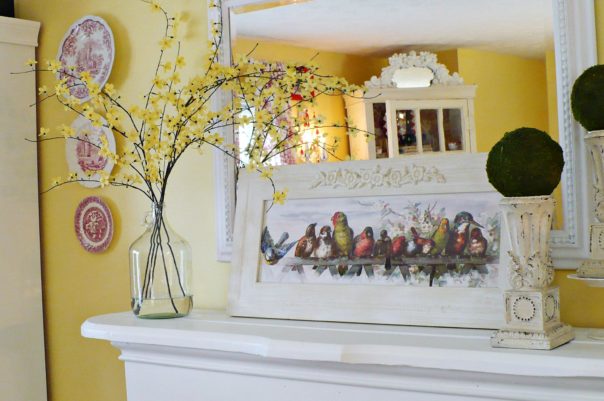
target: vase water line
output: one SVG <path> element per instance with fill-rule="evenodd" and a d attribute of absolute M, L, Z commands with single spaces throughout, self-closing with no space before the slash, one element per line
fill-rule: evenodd
<path fill-rule="evenodd" d="M 590 225 L 589 235 L 590 239 L 590 245 L 589 250 L 590 254 L 589 259 L 584 261 L 577 271 L 578 277 L 591 278 L 604 278 L 604 129 L 597 131 L 590 131 L 585 137 L 586 146 L 589 153 L 593 169 L 593 186 L 594 190 L 593 209 L 597 222 Z"/>
<path fill-rule="evenodd" d="M 554 270 L 550 254 L 549 241 L 555 204 L 552 196 L 534 196 L 530 197 L 506 197 L 500 203 L 511 246 L 510 252 L 509 281 L 511 289 L 504 291 L 505 323 L 502 329 L 494 333 L 491 339 L 492 346 L 497 347 L 535 349 L 552 349 L 570 341 L 575 337 L 572 327 L 560 322 L 560 307 L 558 287 L 551 287 L 554 277 Z"/>
<path fill-rule="evenodd" d="M 192 307 L 192 296 L 190 292 L 191 272 L 191 249 L 187 241 L 174 232 L 165 217 L 165 205 L 154 205 L 152 212 L 148 213 L 145 220 L 146 230 L 130 247 L 131 296 L 132 309 L 135 315 L 141 318 L 165 318 L 182 317 L 188 315 Z"/>

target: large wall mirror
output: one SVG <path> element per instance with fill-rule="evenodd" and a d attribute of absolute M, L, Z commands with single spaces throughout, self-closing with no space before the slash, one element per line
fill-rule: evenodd
<path fill-rule="evenodd" d="M 344 77 L 351 83 L 362 85 L 390 65 L 389 57 L 395 53 L 430 52 L 452 73 L 457 73 L 467 85 L 475 86 L 473 98 L 473 143 L 465 151 L 487 152 L 505 132 L 524 126 L 539 128 L 547 132 L 562 145 L 566 162 L 562 182 L 554 194 L 558 202 L 552 242 L 555 267 L 576 268 L 587 255 L 591 193 L 581 129 L 574 121 L 570 112 L 569 95 L 574 79 L 586 68 L 596 62 L 593 0 L 435 0 L 427 1 L 405 0 L 223 0 L 220 9 L 209 9 L 210 22 L 222 19 L 224 33 L 220 61 L 227 63 L 239 53 L 248 54 L 259 60 L 290 62 L 306 62 L 312 59 L 325 73 Z M 216 172 L 218 253 L 219 260 L 230 260 L 236 181 L 235 168 L 229 159 L 217 154 L 215 161 Z M 405 152 L 418 152 L 418 141 L 424 153 L 437 154 L 463 150 L 462 141 L 447 140 L 438 145 L 438 129 L 433 135 L 435 144 L 430 143 L 430 127 L 437 126 L 437 111 L 421 110 L 422 134 L 412 139 L 403 124 L 413 116 L 412 110 L 396 109 L 397 120 L 389 128 L 398 133 L 397 157 L 405 157 Z M 327 142 L 339 136 L 341 144 L 334 155 L 291 154 L 287 163 L 330 162 L 349 158 L 353 151 L 344 130 L 332 129 L 325 137 Z M 312 112 L 320 114 L 333 121 L 345 118 L 352 111 L 345 98 L 332 98 L 319 101 Z M 223 135 L 231 142 L 246 136 L 226 130 Z M 396 73 L 398 80 L 407 75 L 422 75 L 422 70 Z M 374 149 L 373 157 L 393 157 L 391 153 Z M 371 128 L 377 130 L 384 117 L 377 118 Z M 227 93 L 220 101 L 229 101 Z M 371 104 L 379 112 L 380 105 Z"/>

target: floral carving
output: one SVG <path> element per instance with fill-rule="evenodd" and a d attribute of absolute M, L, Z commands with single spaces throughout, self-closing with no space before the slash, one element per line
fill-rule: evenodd
<path fill-rule="evenodd" d="M 327 172 L 320 172 L 311 186 L 311 189 L 324 186 L 335 188 L 344 187 L 348 189 L 388 187 L 399 187 L 412 184 L 416 185 L 423 182 L 433 182 L 442 183 L 446 182 L 444 175 L 439 172 L 435 167 L 430 167 L 418 166 L 413 164 L 399 169 L 388 168 L 384 170 L 378 165 L 372 169 L 364 169 L 354 170 L 341 168 Z"/>
<path fill-rule="evenodd" d="M 393 80 L 394 73 L 399 70 L 416 67 L 424 67 L 429 69 L 433 72 L 434 76 L 431 84 L 450 85 L 459 85 L 463 84 L 463 80 L 458 73 L 450 74 L 446 66 L 438 62 L 436 54 L 428 52 L 420 52 L 419 54 L 414 51 L 404 54 L 395 54 L 389 57 L 389 65 L 383 68 L 380 77 L 374 76 L 368 81 L 365 82 L 365 86 L 369 88 L 374 88 L 397 87 Z"/>

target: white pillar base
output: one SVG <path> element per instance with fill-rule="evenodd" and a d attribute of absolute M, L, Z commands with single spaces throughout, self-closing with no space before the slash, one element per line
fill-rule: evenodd
<path fill-rule="evenodd" d="M 574 339 L 574 331 L 572 327 L 564 323 L 560 323 L 544 331 L 531 332 L 503 329 L 494 333 L 491 338 L 491 346 L 495 347 L 504 348 L 531 349 L 550 350 L 567 343 Z"/>

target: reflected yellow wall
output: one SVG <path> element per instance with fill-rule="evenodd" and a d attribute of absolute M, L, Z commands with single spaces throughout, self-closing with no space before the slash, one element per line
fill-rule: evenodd
<path fill-rule="evenodd" d="M 110 189 L 91 190 L 72 185 L 41 197 L 41 217 L 47 356 L 50 401 L 121 401 L 126 400 L 123 365 L 117 358 L 118 354 L 108 343 L 80 338 L 80 325 L 87 317 L 129 309 L 129 284 L 127 260 L 127 248 L 141 231 L 142 211 L 148 207 L 136 194 Z M 128 97 L 135 98 L 145 88 L 151 76 L 151 64 L 161 28 L 158 15 L 148 13 L 143 2 L 120 0 L 16 0 L 17 17 L 42 21 L 38 54 L 41 59 L 55 57 L 58 44 L 71 23 L 85 14 L 99 15 L 108 21 L 116 37 L 117 57 L 110 80 Z M 214 199 L 211 154 L 200 157 L 194 152 L 185 158 L 176 175 L 169 201 L 169 217 L 175 229 L 189 239 L 194 249 L 195 280 L 194 285 L 196 307 L 225 308 L 227 296 L 229 265 L 215 262 Z M 100 255 L 89 254 L 80 247 L 73 232 L 73 215 L 78 202 L 88 195 L 99 195 L 108 200 L 113 210 L 116 226 L 114 242 L 108 251 Z M 571 271 L 557 271 L 556 282 L 561 286 L 562 302 L 562 317 L 566 322 L 579 326 L 604 326 L 604 291 L 587 287 L 583 284 L 566 278 Z M 206 41 L 206 2 L 202 0 L 164 0 L 170 10 L 184 12 L 188 20 L 184 48 L 189 70 L 203 58 L 202 46 Z M 41 184 L 45 187 L 52 177 L 67 173 L 63 144 L 49 142 L 39 148 Z M 52 103 L 39 107 L 39 125 L 53 128 L 69 119 L 60 107 Z M 599 28 L 604 22 L 604 0 L 596 0 Z M 604 62 L 604 29 L 598 29 L 600 62 Z M 50 84 L 49 76 L 39 76 L 39 84 Z"/>
<path fill-rule="evenodd" d="M 319 67 L 322 74 L 343 77 L 350 83 L 362 85 L 371 75 L 378 75 L 383 67 L 387 64 L 387 60 L 382 58 L 363 57 L 339 53 L 318 51 L 314 49 L 305 48 L 288 45 L 243 38 L 238 38 L 233 46 L 233 55 L 240 55 L 251 54 L 255 59 L 282 62 L 307 63 L 312 59 Z M 343 124 L 345 119 L 345 106 L 342 96 L 321 96 L 317 99 L 317 103 L 312 111 L 325 117 L 327 122 Z M 338 138 L 339 144 L 335 153 L 336 158 L 330 157 L 330 160 L 346 159 L 350 153 L 346 130 L 339 128 L 328 128 L 321 131 L 328 133 L 327 146 L 333 145 L 334 138 Z"/>

